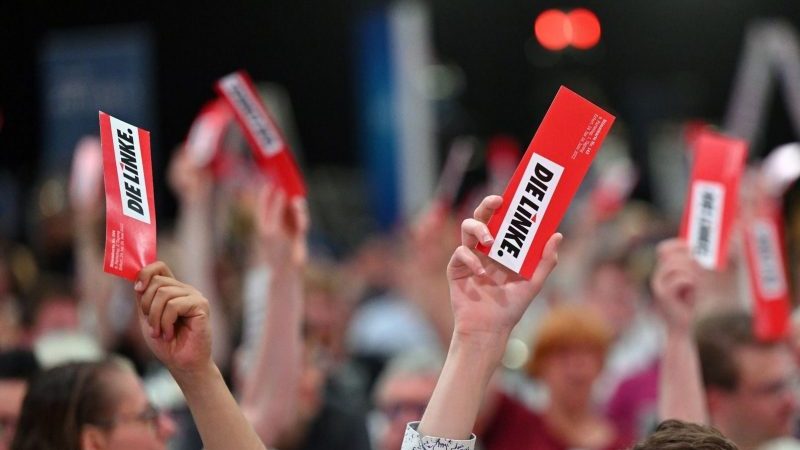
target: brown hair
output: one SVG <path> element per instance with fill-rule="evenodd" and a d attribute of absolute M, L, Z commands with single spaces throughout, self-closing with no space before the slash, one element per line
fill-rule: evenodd
<path fill-rule="evenodd" d="M 632 450 L 738 450 L 736 445 L 717 430 L 711 427 L 672 419 L 661 422 L 653 434 L 633 447 Z"/>
<path fill-rule="evenodd" d="M 99 362 L 79 362 L 62 365 L 42 372 L 32 380 L 24 399 L 11 450 L 81 450 L 81 433 L 84 426 L 92 424 L 98 425 L 113 417 L 118 400 L 115 394 L 111 374 L 131 370 L 119 359 L 109 359 Z"/>
<path fill-rule="evenodd" d="M 750 315 L 741 311 L 728 311 L 707 317 L 698 323 L 695 332 L 702 374 L 705 386 L 718 388 L 728 391 L 733 391 L 738 387 L 739 379 L 739 371 L 735 355 L 736 351 L 744 347 L 752 347 L 769 348 L 779 344 L 761 341 L 756 338 L 753 332 L 753 321 Z"/>
<path fill-rule="evenodd" d="M 544 361 L 552 354 L 567 348 L 576 347 L 583 347 L 595 350 L 603 361 L 612 339 L 612 333 L 603 320 L 589 309 L 572 306 L 560 306 L 550 311 L 540 325 L 533 348 L 532 356 L 528 362 L 527 371 L 532 376 L 540 376 Z"/>

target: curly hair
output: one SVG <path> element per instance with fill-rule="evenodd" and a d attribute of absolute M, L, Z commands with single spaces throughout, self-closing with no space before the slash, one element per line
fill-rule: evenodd
<path fill-rule="evenodd" d="M 634 446 L 631 450 L 739 450 L 736 445 L 717 430 L 711 427 L 672 419 L 661 422 L 653 433 L 647 438 Z"/>

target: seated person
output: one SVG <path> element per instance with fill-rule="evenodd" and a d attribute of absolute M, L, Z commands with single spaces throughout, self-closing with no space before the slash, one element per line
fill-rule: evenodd
<path fill-rule="evenodd" d="M 507 395 L 502 395 L 495 418 L 480 439 L 488 450 L 517 449 L 519 442 L 528 442 L 530 449 L 609 449 L 626 448 L 634 442 L 620 434 L 613 424 L 597 411 L 592 401 L 592 389 L 601 372 L 611 340 L 611 331 L 604 321 L 589 309 L 575 306 L 562 306 L 551 310 L 543 320 L 539 328 L 527 369 L 529 374 L 540 379 L 547 388 L 549 404 L 540 412 L 535 412 L 516 402 Z"/>
<path fill-rule="evenodd" d="M 73 363 L 43 372 L 32 381 L 23 402 L 16 433 L 11 448 L 17 450 L 63 449 L 68 450 L 164 450 L 174 428 L 171 420 L 162 416 L 148 404 L 141 382 L 129 367 L 113 359 L 97 363 Z M 211 339 L 208 301 L 195 289 L 176 280 L 165 264 L 158 262 L 145 267 L 139 274 L 135 287 L 140 327 L 149 348 L 168 369 L 182 389 L 206 450 L 240 449 L 245 450 L 264 450 L 264 446 L 242 414 L 211 357 Z"/>

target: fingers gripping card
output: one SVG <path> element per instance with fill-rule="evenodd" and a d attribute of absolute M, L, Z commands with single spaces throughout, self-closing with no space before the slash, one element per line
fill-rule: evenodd
<path fill-rule="evenodd" d="M 726 267 L 728 245 L 731 228 L 736 216 L 738 204 L 738 187 L 744 168 L 747 150 L 747 144 L 743 141 L 729 138 L 709 130 L 703 130 L 694 141 L 694 161 L 680 236 L 687 241 L 694 257 L 702 267 L 707 269 L 722 270 Z"/>
<path fill-rule="evenodd" d="M 240 71 L 228 75 L 219 80 L 216 85 L 217 91 L 229 104 L 233 110 L 237 119 L 247 138 L 259 167 L 269 176 L 273 177 L 289 196 L 305 196 L 306 192 L 304 181 L 290 152 L 288 144 L 256 91 L 250 78 L 246 72 Z"/>
<path fill-rule="evenodd" d="M 561 86 L 503 194 L 503 204 L 490 220 L 487 226 L 495 239 L 491 247 L 479 245 L 478 250 L 529 280 L 541 258 L 545 244 L 556 230 L 590 165 L 615 119 L 615 117 L 568 89 Z"/>
<path fill-rule="evenodd" d="M 100 128 L 106 201 L 106 237 L 104 263 L 104 271 L 133 281 L 141 269 L 156 260 L 156 222 L 151 165 L 149 132 L 126 123 L 100 111 Z"/>

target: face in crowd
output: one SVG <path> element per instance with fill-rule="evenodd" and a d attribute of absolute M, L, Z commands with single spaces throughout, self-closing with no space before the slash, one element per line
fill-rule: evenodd
<path fill-rule="evenodd" d="M 24 401 L 17 426 L 17 432 L 11 448 L 15 450 L 31 450 L 39 448 L 60 448 L 68 450 L 166 450 L 168 441 L 175 431 L 175 424 L 169 417 L 158 412 L 149 402 L 139 379 L 129 367 L 115 360 L 96 363 L 72 363 L 43 372 L 32 381 Z M 51 423 L 64 423 L 64 428 L 53 429 Z"/>
<path fill-rule="evenodd" d="M 437 381 L 437 376 L 430 374 L 403 374 L 389 379 L 381 386 L 376 398 L 378 410 L 387 423 L 384 432 L 380 438 L 379 450 L 395 450 L 401 447 L 406 427 L 409 422 L 420 420 L 431 397 Z"/>
<path fill-rule="evenodd" d="M 733 357 L 738 375 L 738 382 L 733 390 L 709 389 L 709 401 L 712 415 L 720 428 L 728 431 L 728 435 L 738 442 L 763 442 L 783 436 L 790 436 L 794 429 L 797 405 L 796 395 L 797 381 L 797 369 L 788 348 L 782 345 L 772 346 L 745 346 L 736 350 Z"/>
<path fill-rule="evenodd" d="M 606 353 L 611 341 L 611 330 L 601 318 L 589 310 L 572 307 L 558 307 L 550 312 L 543 320 L 533 346 L 532 357 L 528 365 L 528 373 L 540 379 L 546 384 L 552 400 L 571 410 L 580 410 L 588 407 L 591 397 L 594 383 L 602 371 Z"/>
<path fill-rule="evenodd" d="M 708 317 L 699 323 L 696 330 L 696 335 L 704 383 L 706 387 L 708 406 L 712 424 L 741 447 L 754 447 L 774 438 L 791 436 L 794 429 L 797 406 L 796 393 L 798 370 L 789 346 L 783 342 L 761 342 L 753 334 L 752 318 L 747 313 L 731 312 Z"/>

